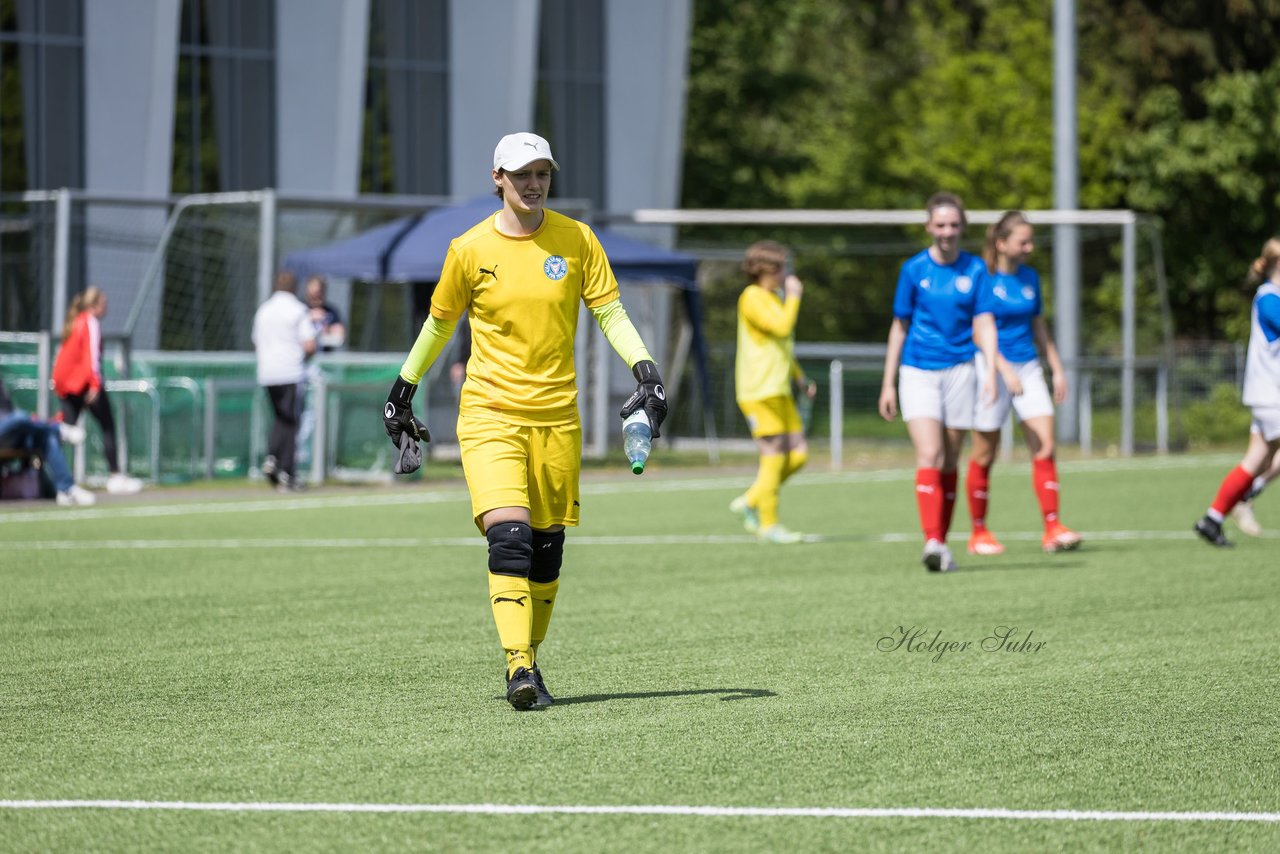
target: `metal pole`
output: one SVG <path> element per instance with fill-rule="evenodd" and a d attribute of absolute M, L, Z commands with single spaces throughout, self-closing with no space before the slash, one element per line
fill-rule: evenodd
<path fill-rule="evenodd" d="M 1078 185 L 1075 4 L 1074 0 L 1054 0 L 1054 205 L 1060 210 L 1075 210 L 1078 206 Z M 1068 389 L 1076 390 L 1079 380 L 1081 294 L 1080 289 L 1078 228 L 1073 225 L 1056 225 L 1054 229 L 1055 338 L 1067 375 Z M 1062 405 L 1057 423 L 1060 441 L 1074 441 L 1079 437 L 1075 428 L 1079 422 L 1077 397 L 1073 392 Z"/>
<path fill-rule="evenodd" d="M 143 381 L 142 386 L 152 407 L 151 419 L 151 435 L 149 441 L 151 476 L 153 483 L 159 483 L 161 479 L 161 466 L 160 457 L 161 410 L 160 393 L 158 387 L 149 382 Z M 127 468 L 124 473 L 128 474 Z"/>
<path fill-rule="evenodd" d="M 830 468 L 834 471 L 840 471 L 842 467 L 843 421 L 843 363 L 838 360 L 831 360 L 829 368 L 830 400 L 829 405 L 829 428 Z"/>
<path fill-rule="evenodd" d="M 43 331 L 38 334 L 37 353 L 37 379 L 38 383 L 37 396 L 37 414 L 40 419 L 47 420 L 50 414 L 50 384 L 51 362 L 51 337 L 49 333 Z"/>
<path fill-rule="evenodd" d="M 1162 363 L 1157 366 L 1156 381 L 1156 446 L 1157 452 L 1163 454 L 1169 451 L 1168 437 L 1169 429 L 1168 404 L 1168 378 L 1169 370 L 1166 364 Z"/>
<path fill-rule="evenodd" d="M 258 274 L 258 304 L 264 303 L 270 296 L 272 291 L 275 262 L 276 197 L 274 190 L 268 189 L 263 191 L 260 203 L 260 212 Z"/>
<path fill-rule="evenodd" d="M 53 273 L 53 301 L 50 318 L 50 331 L 55 338 L 62 339 L 62 323 L 68 304 L 71 199 L 69 190 L 64 188 L 55 192 L 54 254 Z"/>
<path fill-rule="evenodd" d="M 1080 452 L 1087 457 L 1092 453 L 1092 372 L 1082 370 L 1078 388 L 1079 406 L 1078 413 L 1079 417 L 1078 430 Z"/>
<path fill-rule="evenodd" d="M 1136 321 L 1136 226 L 1132 221 L 1123 225 L 1123 267 L 1122 328 L 1121 425 L 1121 441 L 1120 452 L 1122 456 L 1132 456 L 1134 449 L 1134 420 Z"/>
<path fill-rule="evenodd" d="M 328 442 L 327 438 L 328 408 L 328 393 L 327 382 L 322 372 L 318 372 L 314 380 L 311 391 L 314 396 L 312 407 L 314 415 L 314 427 L 311 439 L 312 444 L 310 480 L 312 485 L 322 485 L 326 476 Z"/>
<path fill-rule="evenodd" d="M 217 390 L 217 380 L 209 377 L 205 382 L 205 394 L 203 419 L 204 445 L 204 457 L 205 477 L 210 480 L 214 478 L 216 426 Z"/>
<path fill-rule="evenodd" d="M 263 399 L 262 387 L 255 385 L 251 394 L 250 415 L 250 424 L 248 470 L 253 478 L 261 475 L 261 465 L 264 454 L 264 420 L 262 397 Z"/>

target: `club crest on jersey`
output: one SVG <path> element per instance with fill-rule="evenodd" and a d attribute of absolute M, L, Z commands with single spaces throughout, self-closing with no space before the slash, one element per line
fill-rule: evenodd
<path fill-rule="evenodd" d="M 993 294 L 999 299 L 1003 300 L 1007 299 L 1007 291 L 1003 285 L 996 285 L 993 289 Z"/>
<path fill-rule="evenodd" d="M 955 279 L 956 288 L 960 293 L 965 294 L 969 293 L 972 287 L 972 281 L 970 277 L 966 276 L 960 276 Z"/>
<path fill-rule="evenodd" d="M 1035 296 L 1034 288 L 1029 285 L 1024 285 L 1021 291 L 1023 298 L 1029 301 L 1033 300 Z"/>
<path fill-rule="evenodd" d="M 565 259 L 559 255 L 552 255 L 545 260 L 544 265 L 544 273 L 550 280 L 555 281 L 561 280 L 567 275 L 568 269 L 568 265 Z"/>

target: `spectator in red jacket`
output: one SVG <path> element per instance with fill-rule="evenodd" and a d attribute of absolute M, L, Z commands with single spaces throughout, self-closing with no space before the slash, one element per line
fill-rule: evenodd
<path fill-rule="evenodd" d="M 107 297 L 100 288 L 91 286 L 75 296 L 68 309 L 61 347 L 53 367 L 54 390 L 61 402 L 61 415 L 67 423 L 76 424 L 86 407 L 100 425 L 104 450 L 109 470 L 107 489 L 111 494 L 132 494 L 140 491 L 142 484 L 140 480 L 128 476 L 120 470 L 115 424 L 101 369 L 102 346 L 100 320 L 107 313 Z"/>

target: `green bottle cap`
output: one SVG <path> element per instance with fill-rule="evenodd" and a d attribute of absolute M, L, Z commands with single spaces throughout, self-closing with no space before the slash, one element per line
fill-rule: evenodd
<path fill-rule="evenodd" d="M 645 466 L 645 462 L 641 460 L 632 461 L 631 467 L 633 474 L 638 475 L 643 473 Z"/>

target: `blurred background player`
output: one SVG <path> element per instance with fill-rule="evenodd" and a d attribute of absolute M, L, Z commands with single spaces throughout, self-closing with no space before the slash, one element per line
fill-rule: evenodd
<path fill-rule="evenodd" d="M 102 371 L 102 340 L 100 320 L 107 313 L 108 303 L 105 292 L 92 285 L 74 297 L 67 311 L 62 343 L 54 363 L 52 374 L 54 392 L 60 399 L 62 419 L 68 423 L 76 425 L 86 407 L 100 426 L 104 454 L 108 467 L 107 492 L 114 494 L 134 494 L 141 490 L 142 482 L 121 472 L 115 422 Z"/>
<path fill-rule="evenodd" d="M 1059 487 L 1055 459 L 1054 404 L 1065 401 L 1068 389 L 1061 360 L 1042 313 L 1042 297 L 1038 272 L 1025 263 L 1033 249 L 1033 228 L 1021 212 L 1009 211 L 988 228 L 983 254 L 991 285 L 993 313 L 998 335 L 998 359 L 1021 379 L 1022 394 L 1012 397 L 1001 373 L 997 375 L 997 399 L 978 401 L 966 486 L 972 526 L 968 549 L 971 554 L 992 555 L 1003 553 L 1004 547 L 986 527 L 990 474 L 1000 443 L 1000 429 L 1012 408 L 1018 415 L 1032 460 L 1033 487 L 1040 505 L 1044 527 L 1042 546 L 1047 553 L 1077 548 L 1084 538 L 1059 522 Z M 1049 364 L 1054 385 L 1051 398 L 1040 361 L 1041 354 Z M 979 373 L 985 371 L 985 357 L 981 353 L 976 357 Z"/>
<path fill-rule="evenodd" d="M 345 344 L 345 326 L 337 309 L 326 300 L 327 283 L 323 276 L 315 275 L 308 278 L 304 286 L 304 295 L 309 318 L 315 330 L 317 351 L 325 353 L 337 351 Z M 311 393 L 311 387 L 322 379 L 322 369 L 317 361 L 308 361 L 306 385 L 303 392 L 303 404 L 296 441 L 296 460 L 298 468 L 304 468 L 310 462 L 312 451 L 311 440 L 315 422 L 314 400 L 315 395 Z"/>
<path fill-rule="evenodd" d="M 277 274 L 272 295 L 258 308 L 253 321 L 252 338 L 255 347 L 257 380 L 270 401 L 274 417 L 268 444 L 268 453 L 262 464 L 262 474 L 282 492 L 300 488 L 296 468 L 296 443 L 306 381 L 306 363 L 316 351 L 316 332 L 306 305 L 296 296 L 296 278 L 292 272 L 282 271 Z"/>
<path fill-rule="evenodd" d="M 1213 502 L 1204 515 L 1194 526 L 1194 530 L 1212 546 L 1231 547 L 1222 530 L 1223 519 L 1252 488 L 1256 480 L 1270 469 L 1280 444 L 1280 237 L 1273 237 L 1265 243 L 1260 255 L 1251 266 L 1246 281 L 1250 288 L 1255 288 L 1251 310 L 1251 329 L 1246 356 L 1246 364 L 1242 400 L 1251 409 L 1253 418 L 1249 446 L 1239 465 L 1226 475 Z"/>
<path fill-rule="evenodd" d="M 305 283 L 305 301 L 307 305 L 308 315 L 315 331 L 318 352 L 332 352 L 341 348 L 345 342 L 345 328 L 337 309 L 326 300 L 327 281 L 321 276 L 311 276 Z"/>
<path fill-rule="evenodd" d="M 891 421 L 901 412 L 915 451 L 917 505 L 925 540 L 922 562 L 929 571 L 950 571 L 958 568 L 946 542 L 955 503 L 958 460 L 966 433 L 973 427 L 978 394 L 994 399 L 997 340 L 986 270 L 982 260 L 958 247 L 966 222 L 962 201 L 952 193 L 941 192 L 929 197 L 925 228 L 933 244 L 903 263 L 897 283 L 878 408 L 883 418 Z M 975 363 L 975 341 L 987 360 L 980 388 Z M 1005 379 L 1012 394 L 1021 394 L 1019 377 L 1011 373 Z"/>
<path fill-rule="evenodd" d="M 631 368 L 639 386 L 622 409 L 623 418 L 644 409 L 656 438 L 666 413 L 665 391 L 656 366 L 622 306 L 615 276 L 596 236 L 587 225 L 546 208 L 553 170 L 560 169 L 546 140 L 530 132 L 505 135 L 495 147 L 491 177 L 503 208 L 451 242 L 426 322 L 394 383 L 384 408 L 384 426 L 404 458 L 406 439 L 429 441 L 425 427 L 413 415 L 411 403 L 420 379 L 443 350 L 459 318 L 466 313 L 471 329 L 472 347 L 456 430 L 475 523 L 488 540 L 488 581 L 491 610 L 506 659 L 506 699 L 517 711 L 553 703 L 538 663 L 539 646 L 545 638 L 558 591 L 566 526 L 578 525 L 582 443 L 573 352 L 580 302 L 590 309 L 607 339 Z"/>
<path fill-rule="evenodd" d="M 745 528 L 765 542 L 788 543 L 800 542 L 804 536 L 778 523 L 779 492 L 782 484 L 805 464 L 808 455 L 802 422 L 793 397 L 793 382 L 810 400 L 816 393 L 816 385 L 807 378 L 793 355 L 795 327 L 803 290 L 801 279 L 789 272 L 789 249 L 778 242 L 767 240 L 755 243 L 746 250 L 741 267 L 749 281 L 738 301 L 737 350 L 735 369 L 736 400 L 746 419 L 760 452 L 757 478 L 745 494 L 731 501 L 730 510 L 741 517 Z"/>

